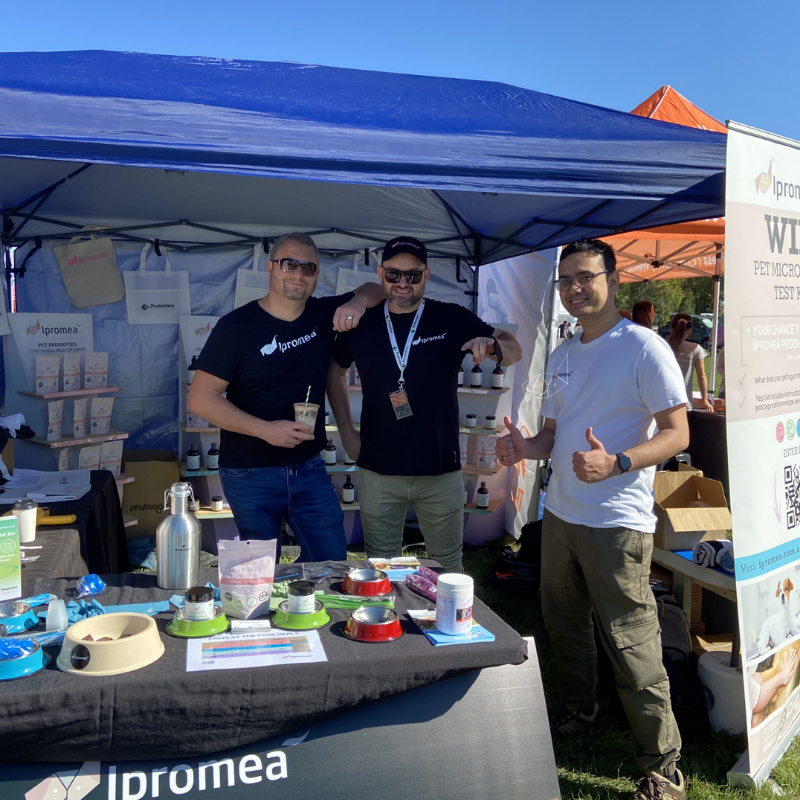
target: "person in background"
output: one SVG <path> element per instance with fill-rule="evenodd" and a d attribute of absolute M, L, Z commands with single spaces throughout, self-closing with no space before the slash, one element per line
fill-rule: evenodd
<path fill-rule="evenodd" d="M 692 331 L 692 319 L 689 314 L 681 312 L 674 314 L 670 322 L 670 333 L 667 341 L 674 353 L 684 378 L 688 400 L 687 408 L 692 410 L 693 384 L 693 375 L 696 370 L 704 411 L 714 412 L 713 404 L 708 400 L 708 386 L 704 363 L 707 354 L 701 346 L 685 340 Z"/>
<path fill-rule="evenodd" d="M 632 317 L 631 312 L 628 311 L 624 309 L 618 309 L 618 313 L 620 317 L 629 321 L 632 321 Z"/>
<path fill-rule="evenodd" d="M 650 301 L 644 300 L 639 300 L 634 305 L 632 311 L 632 318 L 633 322 L 649 329 L 652 329 L 653 324 L 655 317 L 655 310 L 653 305 Z"/>
<path fill-rule="evenodd" d="M 719 351 L 717 357 L 717 372 L 720 376 L 722 380 L 721 381 L 717 395 L 720 398 L 725 398 L 725 367 L 724 346 Z"/>

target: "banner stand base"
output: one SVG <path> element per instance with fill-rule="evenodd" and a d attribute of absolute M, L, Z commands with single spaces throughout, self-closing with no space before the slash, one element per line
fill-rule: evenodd
<path fill-rule="evenodd" d="M 768 778 L 775 765 L 779 762 L 790 746 L 794 738 L 800 731 L 800 718 L 797 718 L 779 744 L 772 752 L 764 763 L 755 774 L 751 774 L 751 768 L 749 758 L 749 750 L 745 751 L 733 767 L 727 774 L 728 784 L 735 787 L 748 788 L 759 788 Z"/>

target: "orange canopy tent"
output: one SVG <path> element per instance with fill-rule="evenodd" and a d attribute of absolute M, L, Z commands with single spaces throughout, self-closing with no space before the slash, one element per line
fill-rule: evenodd
<path fill-rule="evenodd" d="M 622 282 L 635 282 L 720 275 L 724 273 L 724 218 L 716 218 L 621 234 L 603 238 L 615 248 Z M 682 125 L 727 133 L 727 127 L 690 102 L 670 86 L 664 86 L 632 110 L 632 114 Z"/>

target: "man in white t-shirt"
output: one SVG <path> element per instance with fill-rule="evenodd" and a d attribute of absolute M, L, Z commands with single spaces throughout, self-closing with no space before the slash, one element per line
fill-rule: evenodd
<path fill-rule="evenodd" d="M 648 583 L 655 525 L 652 489 L 655 465 L 684 450 L 689 441 L 684 382 L 670 347 L 654 332 L 620 317 L 613 301 L 620 285 L 613 248 L 597 240 L 582 240 L 565 247 L 560 258 L 558 286 L 565 310 L 578 318 L 578 333 L 553 353 L 558 380 L 552 382 L 543 403 L 544 429 L 528 440 L 505 418 L 510 435 L 498 439 L 496 447 L 501 464 L 508 466 L 523 459 L 552 459 L 553 473 L 546 493 L 542 548 L 542 609 L 559 672 L 559 688 L 563 704 L 550 721 L 554 735 L 578 735 L 595 720 L 599 707 L 596 702 L 596 655 L 592 617 L 596 620 L 601 641 L 614 667 L 618 691 L 632 728 L 637 762 L 645 775 L 634 800 L 685 800 L 685 783 L 677 764 L 680 757 L 680 737 L 671 708 L 669 682 L 661 660 L 660 634 L 655 601 Z"/>

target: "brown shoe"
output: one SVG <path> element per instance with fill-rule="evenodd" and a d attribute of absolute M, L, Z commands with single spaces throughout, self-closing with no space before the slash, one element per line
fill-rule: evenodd
<path fill-rule="evenodd" d="M 631 800 L 686 800 L 686 784 L 682 773 L 675 769 L 680 783 L 676 785 L 657 773 L 642 779 L 636 792 L 632 795 Z"/>

